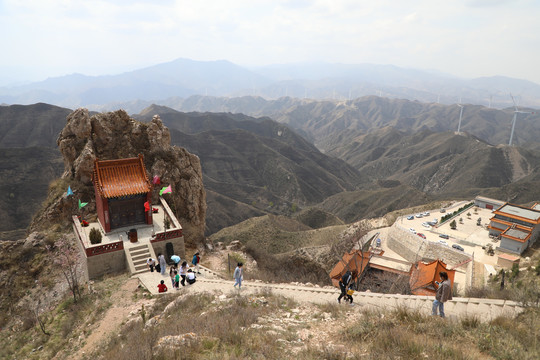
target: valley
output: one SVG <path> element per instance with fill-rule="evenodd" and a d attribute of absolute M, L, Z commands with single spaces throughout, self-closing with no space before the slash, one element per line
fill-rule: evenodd
<path fill-rule="evenodd" d="M 427 261 L 442 257 L 451 266 L 456 267 L 455 294 L 481 304 L 462 308 L 459 300 L 449 305 L 448 310 L 473 316 L 481 308 L 485 316 L 508 316 L 503 310 L 513 306 L 514 315 L 526 311 L 517 303 L 535 291 L 533 273 L 539 255 L 536 247 L 527 250 L 523 264 L 529 268 L 519 281 L 526 281 L 528 292 L 521 292 L 513 281 L 506 293 L 496 293 L 483 268 L 484 263 L 495 268 L 497 256 L 482 255 L 481 247 L 491 242 L 484 228 L 476 228 L 469 218 L 454 231 L 447 224 L 423 230 L 424 238 L 417 234 L 425 221 L 408 216 L 445 209 L 450 211 L 479 194 L 526 204 L 537 199 L 538 172 L 540 155 L 534 147 L 493 145 L 476 136 L 423 128 L 415 132 L 387 125 L 367 130 L 328 132 L 328 149 L 323 152 L 288 125 L 269 118 L 227 113 L 185 113 L 161 106 L 152 106 L 132 118 L 124 110 L 100 114 L 81 109 L 73 111 L 46 106 L 45 112 L 69 112 L 43 120 L 33 112 L 30 120 L 16 125 L 20 128 L 4 146 L 6 159 L 0 170 L 3 179 L 38 180 L 50 186 L 44 194 L 36 181 L 28 184 L 36 193 L 13 187 L 8 188 L 14 200 L 0 205 L 9 210 L 26 202 L 38 201 L 43 204 L 38 210 L 27 206 L 15 217 L 30 222 L 31 235 L 23 240 L 24 223 L 11 222 L 3 231 L 2 251 L 11 255 L 3 260 L 0 281 L 9 292 L 2 295 L 2 307 L 10 317 L 21 312 L 10 299 L 24 293 L 25 287 L 38 280 L 39 289 L 53 289 L 50 281 L 52 270 L 47 260 L 47 246 L 57 237 L 70 232 L 70 203 L 64 194 L 69 184 L 80 199 L 88 200 L 89 221 L 95 221 L 96 204 L 92 202 L 91 171 L 92 158 L 132 157 L 142 153 L 151 176 L 160 173 L 163 182 L 172 183 L 178 192 L 167 198 L 182 224 L 189 253 L 200 251 L 216 268 L 207 272 L 225 275 L 222 266 L 226 257 L 245 261 L 249 270 L 248 280 L 268 298 L 283 296 L 307 305 L 328 307 L 337 294 L 327 276 L 343 254 L 373 234 L 377 234 L 384 255 L 376 256 L 357 296 L 364 305 L 346 316 L 381 311 L 381 300 L 386 311 L 392 306 L 420 319 L 428 313 L 429 299 L 425 299 L 416 314 L 402 309 L 392 295 L 370 296 L 371 292 L 398 292 L 412 296 L 400 274 L 419 259 Z M 154 315 L 160 316 L 155 304 L 164 301 L 171 306 L 188 294 L 164 298 L 131 286 L 120 289 L 132 293 L 137 301 L 122 304 L 116 291 L 103 288 L 126 275 L 107 275 L 95 284 L 83 292 L 98 303 L 104 320 L 83 315 L 95 311 L 91 304 L 64 305 L 96 332 L 91 334 L 80 327 L 63 323 L 62 327 L 80 335 L 71 345 L 56 337 L 53 343 L 37 334 L 34 350 L 43 344 L 46 353 L 84 358 L 86 352 L 107 341 L 99 332 L 130 331 L 124 324 L 125 319 L 147 318 L 143 305 Z M 198 287 L 202 297 L 209 291 L 220 292 L 227 282 L 206 278 L 204 271 Z M 476 286 L 486 287 L 490 297 L 503 297 L 503 307 L 475 297 Z M 18 117 L 12 113 L 29 109 L 8 107 L 2 122 L 15 127 Z M 145 271 L 139 281 L 150 290 L 156 277 Z M 21 320 L 13 324 L 19 334 L 36 330 Z M 46 327 L 61 323 L 59 314 L 38 310 L 49 314 Z M 31 128 L 53 129 L 64 123 L 56 136 L 43 131 L 39 137 Z M 106 291 L 115 292 L 116 306 L 102 299 Z M 382 274 L 380 268 L 391 268 L 401 276 Z M 262 296 L 251 291 L 243 296 L 234 295 L 239 302 L 246 296 Z M 468 321 L 466 317 L 450 316 L 452 322 Z M 103 351 L 119 351 L 110 342 Z M 15 269 L 21 265 L 29 270 L 18 275 Z M 414 301 L 414 297 L 403 297 L 403 304 Z M 5 346 L 11 354 L 19 352 L 16 348 Z M 442 244 L 439 234 L 450 235 Z M 476 253 L 474 261 L 463 259 Z M 489 221 L 489 211 L 481 217 Z M 312 318 L 307 323 L 317 326 Z M 299 282 L 318 284 L 305 286 Z M 331 308 L 338 314 L 343 310 Z"/>

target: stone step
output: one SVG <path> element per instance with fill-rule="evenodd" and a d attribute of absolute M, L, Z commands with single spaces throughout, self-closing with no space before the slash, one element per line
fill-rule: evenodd
<path fill-rule="evenodd" d="M 142 260 L 143 261 L 135 261 L 134 260 L 133 265 L 137 267 L 138 266 L 145 266 L 145 267 L 147 266 L 146 261 Z"/>
<path fill-rule="evenodd" d="M 147 249 L 148 247 L 148 245 L 137 245 L 139 246 L 134 246 L 127 249 L 131 252 L 136 251 L 142 249 Z"/>
<path fill-rule="evenodd" d="M 148 247 L 144 247 L 146 248 L 140 249 L 133 251 L 130 250 L 129 253 L 132 257 L 135 256 L 145 254 L 149 254 L 149 250 Z"/>
<path fill-rule="evenodd" d="M 146 264 L 142 264 L 144 265 L 135 265 L 135 270 L 138 271 L 147 269 Z"/>
<path fill-rule="evenodd" d="M 134 256 L 132 256 L 132 259 L 134 262 L 139 260 L 143 260 L 145 261 L 151 257 L 150 253 L 147 250 L 146 253 Z"/>

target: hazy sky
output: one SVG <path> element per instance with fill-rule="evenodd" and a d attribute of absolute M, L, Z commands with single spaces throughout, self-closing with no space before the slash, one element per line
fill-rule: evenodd
<path fill-rule="evenodd" d="M 540 83 L 540 0 L 323 0 L 316 1 L 298 0 L 193 0 L 189 1 L 177 0 L 0 0 L 0 83 L 9 80 L 33 80 L 77 72 L 89 75 L 114 74 L 183 57 L 198 60 L 226 59 L 240 65 L 259 65 L 311 61 L 319 61 L 354 64 L 361 63 L 393 64 L 404 67 L 439 70 L 463 77 L 502 75 L 526 79 Z"/>

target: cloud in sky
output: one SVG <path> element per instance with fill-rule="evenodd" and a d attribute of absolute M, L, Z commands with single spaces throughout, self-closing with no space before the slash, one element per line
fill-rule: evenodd
<path fill-rule="evenodd" d="M 0 78 L 19 78 L 34 79 L 77 72 L 92 75 L 123 72 L 181 57 L 197 60 L 225 59 L 241 65 L 259 65 L 310 61 L 394 64 L 398 66 L 440 70 L 464 77 L 503 75 L 526 79 L 540 83 L 540 71 L 536 63 L 540 56 L 539 37 L 540 31 L 540 3 L 534 0 L 482 0 L 444 1 L 422 0 L 401 1 L 327 0 L 200 0 L 196 1 L 172 0 L 92 0 L 0 0 L 0 38 L 4 55 L 0 57 Z"/>

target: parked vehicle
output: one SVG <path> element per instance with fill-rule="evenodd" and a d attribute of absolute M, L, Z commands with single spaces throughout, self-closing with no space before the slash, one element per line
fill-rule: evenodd
<path fill-rule="evenodd" d="M 439 243 L 443 245 L 448 246 L 447 242 L 443 240 L 439 240 Z"/>
<path fill-rule="evenodd" d="M 443 208 L 441 208 L 440 211 L 440 213 L 444 213 L 447 211 Z"/>
<path fill-rule="evenodd" d="M 422 238 L 422 239 L 426 239 L 426 236 L 422 233 L 418 233 L 416 234 Z"/>
<path fill-rule="evenodd" d="M 423 213 L 423 216 L 427 216 L 426 217 L 430 215 L 430 212 L 426 211 Z"/>
<path fill-rule="evenodd" d="M 429 223 L 425 222 L 424 223 L 423 221 L 422 226 L 427 228 L 431 228 L 431 225 Z"/>
<path fill-rule="evenodd" d="M 416 218 L 421 218 L 424 216 L 420 213 L 418 213 L 417 215 L 416 213 Z"/>
<path fill-rule="evenodd" d="M 409 215 L 411 216 L 407 216 L 407 220 L 413 220 L 414 219 L 414 215 Z"/>
<path fill-rule="evenodd" d="M 464 251 L 464 248 L 457 244 L 453 244 L 452 247 L 452 248 L 456 249 L 460 251 Z"/>
<path fill-rule="evenodd" d="M 409 231 L 414 234 L 416 234 L 416 232 L 414 228 L 409 228 Z"/>
<path fill-rule="evenodd" d="M 449 236 L 445 234 L 440 234 L 439 237 L 445 239 L 449 239 Z"/>
<path fill-rule="evenodd" d="M 426 223 L 431 226 L 434 226 L 438 223 L 431 221 Z"/>

